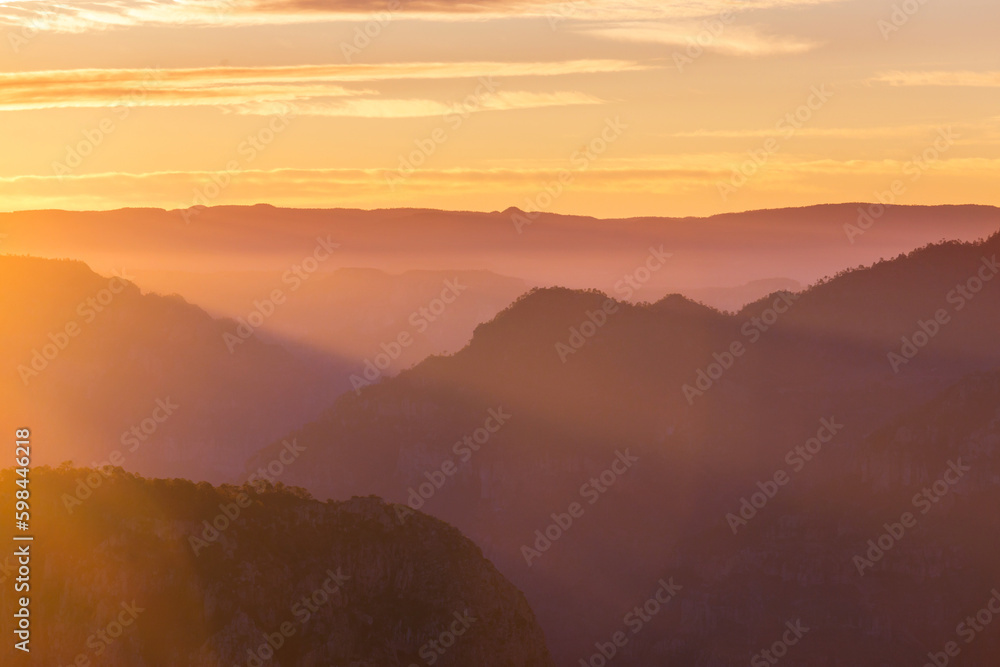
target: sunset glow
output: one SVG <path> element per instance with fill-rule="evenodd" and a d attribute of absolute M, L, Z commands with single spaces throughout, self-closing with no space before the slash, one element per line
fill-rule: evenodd
<path fill-rule="evenodd" d="M 29 0 L 0 6 L 0 209 L 105 209 L 140 205 L 182 209 L 197 203 L 379 208 L 405 206 L 469 210 L 528 209 L 563 176 L 559 194 L 543 210 L 605 216 L 684 215 L 885 198 L 898 178 L 908 186 L 893 197 L 901 204 L 1000 203 L 992 175 L 1000 168 L 999 62 L 986 51 L 1000 8 L 982 0 L 917 4 L 912 15 L 888 1 L 790 0 L 603 3 L 417 0 L 370 4 L 349 0 L 278 0 L 163 2 L 104 0 L 60 6 Z M 601 136 L 610 121 L 622 129 L 612 140 Z"/>

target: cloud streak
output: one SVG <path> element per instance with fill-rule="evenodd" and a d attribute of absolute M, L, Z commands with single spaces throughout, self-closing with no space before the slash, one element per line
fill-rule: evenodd
<path fill-rule="evenodd" d="M 934 132 L 941 126 L 930 124 L 914 125 L 882 126 L 866 127 L 841 127 L 829 128 L 805 127 L 796 131 L 796 136 L 803 137 L 828 138 L 848 138 L 865 139 L 880 138 L 888 136 L 898 136 L 911 137 Z M 671 133 L 660 136 L 674 138 L 709 139 L 727 139 L 766 138 L 775 136 L 775 131 L 772 127 L 762 129 L 730 130 L 697 130 Z"/>
<path fill-rule="evenodd" d="M 292 206 L 356 206 L 370 209 L 376 200 L 380 206 L 446 207 L 449 202 L 476 200 L 480 209 L 493 205 L 503 207 L 537 193 L 542 184 L 556 178 L 561 168 L 514 168 L 418 169 L 396 193 L 389 192 L 385 177 L 390 169 L 304 169 L 244 170 L 236 174 L 218 204 L 249 204 L 261 202 Z M 77 175 L 0 177 L 0 201 L 7 210 L 54 207 L 107 209 L 133 205 L 184 208 L 190 205 L 192 188 L 202 186 L 220 173 L 209 171 L 172 171 L 168 172 L 81 174 Z M 713 192 L 717 181 L 731 174 L 720 160 L 691 161 L 680 159 L 647 166 L 618 164 L 578 171 L 564 201 L 571 209 L 573 197 L 597 197 L 612 209 L 635 197 L 663 197 L 666 202 L 678 197 L 704 205 L 704 194 Z M 745 194 L 750 197 L 801 188 L 804 204 L 820 193 L 830 200 L 867 200 L 871 193 L 901 175 L 905 160 L 805 160 L 781 158 Z M 935 187 L 928 182 L 925 192 L 928 202 L 960 201 L 970 193 L 979 193 L 982 203 L 998 203 L 992 176 L 1000 167 L 1000 159 L 962 158 L 944 160 L 935 169 Z M 922 203 L 916 198 L 908 203 Z"/>
<path fill-rule="evenodd" d="M 364 21 L 391 8 L 389 1 L 373 3 L 369 0 L 83 0 L 62 4 L 41 0 L 12 0 L 0 6 L 0 24 L 58 32 L 81 32 L 144 25 L 255 25 L 279 23 L 303 23 L 319 21 Z M 846 0 L 747 0 L 737 3 L 726 0 L 691 0 L 681 3 L 664 3 L 657 0 L 613 0 L 601 2 L 581 0 L 399 0 L 399 14 L 411 19 L 444 21 L 479 20 L 486 18 L 542 17 L 589 21 L 670 20 L 707 18 L 728 11 L 740 12 L 800 7 L 841 2 Z"/>
<path fill-rule="evenodd" d="M 950 87 L 1000 87 L 1000 71 L 986 71 L 982 72 L 970 71 L 892 71 L 880 73 L 866 81 L 871 84 L 885 84 L 891 86 L 927 86 Z"/>
<path fill-rule="evenodd" d="M 474 104 L 458 104 L 426 99 L 352 99 L 333 101 L 310 101 L 285 105 L 270 103 L 248 102 L 235 109 L 236 113 L 243 115 L 272 115 L 286 112 L 296 116 L 317 116 L 371 118 L 409 118 L 443 116 L 450 114 L 464 114 L 486 111 L 504 111 L 547 107 L 604 104 L 603 100 L 583 93 L 568 91 L 548 93 L 539 93 L 520 91 L 502 91 L 478 98 Z"/>
<path fill-rule="evenodd" d="M 361 115 L 367 117 L 411 117 L 447 112 L 446 102 L 382 99 L 372 85 L 389 80 L 449 80 L 536 77 L 613 72 L 648 68 L 630 61 L 602 60 L 582 60 L 532 63 L 486 62 L 309 65 L 284 67 L 173 69 L 168 70 L 98 69 L 22 72 L 0 74 L 0 111 L 20 111 L 34 109 L 115 106 L 125 104 L 136 106 L 210 106 L 231 107 L 237 113 L 260 113 L 254 109 L 273 108 L 276 103 L 294 103 L 305 113 L 317 115 Z M 601 103 L 597 98 L 574 92 L 532 93 L 510 91 L 491 99 L 492 109 Z"/>
<path fill-rule="evenodd" d="M 817 47 L 820 43 L 789 36 L 770 35 L 750 26 L 726 26 L 700 47 L 706 50 L 729 55 L 756 56 L 803 53 Z M 680 47 L 703 43 L 696 41 L 700 34 L 707 33 L 702 23 L 684 21 L 680 22 L 637 22 L 581 27 L 578 32 L 601 38 L 622 41 L 662 44 Z"/>

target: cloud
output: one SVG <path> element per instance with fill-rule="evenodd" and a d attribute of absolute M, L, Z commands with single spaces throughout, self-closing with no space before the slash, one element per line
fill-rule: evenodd
<path fill-rule="evenodd" d="M 366 21 L 377 15 L 404 16 L 409 19 L 449 21 L 500 18 L 544 17 L 552 20 L 615 21 L 695 19 L 716 16 L 725 11 L 741 12 L 809 6 L 846 1 L 842 0 L 744 0 L 735 4 L 730 0 L 693 0 L 665 3 L 658 0 L 611 0 L 602 2 L 583 0 L 400 0 L 386 0 L 373 3 L 369 0 L 77 0 L 72 3 L 59 4 L 44 0 L 8 0 L 0 9 L 0 23 L 35 30 L 78 32 L 117 28 L 139 25 L 254 25 L 280 23 L 302 23 L 320 21 Z"/>
<path fill-rule="evenodd" d="M 728 12 L 736 12 L 808 6 L 841 2 L 846 0 L 743 0 L 736 2 L 729 0 L 687 0 L 683 2 L 664 2 L 660 0 L 399 0 L 399 12 L 415 15 L 425 14 L 444 19 L 457 16 L 482 14 L 499 17 L 524 16 L 560 17 L 587 21 L 673 18 L 704 18 Z M 316 14 L 361 13 L 386 10 L 390 5 L 372 7 L 368 0 L 247 0 L 246 7 L 256 11 L 282 14 L 305 12 Z"/>
<path fill-rule="evenodd" d="M 0 74 L 0 112 L 50 108 L 133 106 L 212 106 L 231 107 L 238 113 L 256 113 L 263 108 L 275 109 L 276 103 L 297 103 L 304 113 L 328 115 L 364 115 L 372 117 L 402 117 L 434 114 L 447 109 L 447 102 L 381 99 L 371 85 L 351 87 L 391 80 L 442 79 L 471 80 L 466 87 L 470 93 L 481 86 L 490 89 L 503 85 L 503 77 L 545 77 L 571 74 L 612 72 L 647 68 L 632 62 L 611 60 L 584 60 L 526 63 L 469 62 L 443 63 L 406 63 L 363 65 L 310 65 L 282 67 L 176 69 L 152 70 L 130 69 L 95 69 L 22 72 Z M 491 100 L 495 109 L 572 104 L 595 104 L 601 101 L 578 92 L 520 93 L 505 91 Z"/>
<path fill-rule="evenodd" d="M 870 84 L 885 84 L 893 86 L 992 87 L 1000 87 L 1000 71 L 986 71 L 982 72 L 968 71 L 890 71 L 881 73 L 865 81 Z"/>
<path fill-rule="evenodd" d="M 646 69 L 650 67 L 632 61 L 584 59 L 580 60 L 536 62 L 451 62 L 307 65 L 252 67 L 214 67 L 183 69 L 89 69 L 33 71 L 0 74 L 0 82 L 3 86 L 96 85 L 108 83 L 130 83 L 147 79 L 153 74 L 162 82 L 198 84 L 205 86 L 225 85 L 247 81 L 262 82 L 298 83 L 310 81 L 359 82 L 398 79 L 446 79 L 497 76 L 550 76 Z"/>
<path fill-rule="evenodd" d="M 356 206 L 366 208 L 400 206 L 442 207 L 450 200 L 475 209 L 493 205 L 484 202 L 519 201 L 540 191 L 546 183 L 558 178 L 565 165 L 545 167 L 419 169 L 393 191 L 385 179 L 392 169 L 247 169 L 229 174 L 232 183 L 213 204 L 248 204 L 266 202 L 278 205 L 320 207 Z M 167 172 L 78 174 L 62 176 L 32 176 L 0 177 L 0 210 L 62 207 L 74 209 L 149 206 L 184 209 L 192 205 L 192 192 L 227 174 L 213 171 L 173 171 Z M 623 206 L 631 196 L 679 194 L 702 204 L 717 205 L 716 183 L 731 176 L 730 162 L 720 159 L 680 159 L 643 164 L 613 163 L 572 172 L 573 180 L 567 190 L 579 196 L 605 197 L 609 206 Z M 805 160 L 779 157 L 747 189 L 747 195 L 756 192 L 771 196 L 770 206 L 781 205 L 791 193 L 821 194 L 829 200 L 861 200 L 900 177 L 906 160 Z M 960 158 L 944 160 L 934 168 L 934 180 L 928 180 L 908 203 L 937 203 L 964 200 L 999 204 L 992 176 L 1000 167 L 1000 159 Z"/>
<path fill-rule="evenodd" d="M 859 138 L 866 139 L 893 136 L 917 136 L 938 130 L 940 125 L 924 124 L 920 125 L 902 125 L 892 126 L 823 128 L 809 127 L 804 127 L 796 131 L 796 136 L 803 137 L 830 138 Z M 720 139 L 766 138 L 775 136 L 776 132 L 774 128 L 768 129 L 722 130 L 698 130 L 678 132 L 662 135 L 669 138 Z"/>
<path fill-rule="evenodd" d="M 241 115 L 271 115 L 288 112 L 296 116 L 321 116 L 375 118 L 406 118 L 444 116 L 450 114 L 466 115 L 483 111 L 500 111 L 548 107 L 603 104 L 603 100 L 580 92 L 564 91 L 549 93 L 538 93 L 522 91 L 501 91 L 474 97 L 460 103 L 449 103 L 426 99 L 351 99 L 331 101 L 311 101 L 300 103 L 292 103 L 285 108 L 282 104 L 249 102 L 234 110 Z"/>
<path fill-rule="evenodd" d="M 802 53 L 816 48 L 820 43 L 788 36 L 777 36 L 764 33 L 755 27 L 727 25 L 719 21 L 715 31 L 709 31 L 703 23 L 685 21 L 681 22 L 636 22 L 580 27 L 579 32 L 601 38 L 625 41 L 664 44 L 681 47 L 696 45 L 706 50 L 730 55 L 755 56 Z"/>
<path fill-rule="evenodd" d="M 557 178 L 562 167 L 549 169 L 420 169 L 409 176 L 405 184 L 393 191 L 386 180 L 392 169 L 247 169 L 232 173 L 209 171 L 172 171 L 141 173 L 110 173 L 36 176 L 0 177 L 0 210 L 21 210 L 34 208 L 104 209 L 128 206 L 158 206 L 166 208 L 186 208 L 193 205 L 192 192 L 225 175 L 231 178 L 231 184 L 213 204 L 273 203 L 277 205 L 310 206 L 357 206 L 367 208 L 441 202 L 437 197 L 467 196 L 472 199 L 500 194 L 504 201 L 535 194 L 543 184 Z M 663 184 L 684 181 L 703 182 L 724 176 L 722 172 L 682 167 L 662 169 L 627 168 L 617 169 L 590 169 L 575 173 L 575 183 L 590 192 L 618 193 L 662 188 Z"/>
<path fill-rule="evenodd" d="M 214 106 L 224 108 L 243 105 L 260 100 L 267 100 L 272 104 L 317 98 L 347 97 L 375 93 L 367 90 L 352 90 L 337 86 L 300 85 L 296 86 L 258 85 L 233 85 L 216 88 L 206 87 L 179 87 L 160 84 L 153 80 L 146 82 L 139 82 L 132 86 L 108 85 L 97 88 L 70 85 L 42 90 L 32 89 L 0 89 L 0 111 L 18 111 L 59 108 Z"/>

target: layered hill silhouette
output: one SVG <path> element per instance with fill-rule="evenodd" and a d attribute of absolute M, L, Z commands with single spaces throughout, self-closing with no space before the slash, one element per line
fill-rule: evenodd
<path fill-rule="evenodd" d="M 413 270 L 394 275 L 376 269 L 342 268 L 319 272 L 300 283 L 276 309 L 256 332 L 258 337 L 307 348 L 351 361 L 352 371 L 363 369 L 366 361 L 382 353 L 382 345 L 390 345 L 403 336 L 407 343 L 384 371 L 392 374 L 432 355 L 455 352 L 468 342 L 476 325 L 489 320 L 528 289 L 523 281 L 483 271 Z M 282 282 L 282 272 L 216 272 L 136 271 L 135 283 L 147 290 L 166 294 L 177 293 L 219 317 L 246 318 L 259 309 L 258 303 Z"/>
<path fill-rule="evenodd" d="M 6 233 L 4 252 L 81 259 L 102 274 L 123 264 L 137 271 L 181 272 L 284 271 L 307 256 L 320 237 L 340 245 L 332 258 L 318 267 L 322 272 L 337 267 L 365 267 L 396 273 L 411 270 L 484 270 L 520 279 L 531 285 L 600 289 L 620 298 L 654 301 L 670 293 L 697 294 L 715 307 L 730 309 L 732 294 L 714 295 L 711 289 L 740 287 L 756 281 L 782 279 L 806 284 L 848 268 L 864 265 L 946 238 L 970 241 L 986 237 L 1000 227 L 1000 209 L 983 206 L 882 206 L 866 204 L 842 204 L 718 215 L 707 218 L 636 218 L 612 220 L 510 210 L 485 213 L 409 209 L 363 210 L 343 209 L 286 209 L 269 206 L 224 206 L 183 210 L 135 209 L 101 212 L 39 211 L 0 214 L 0 233 Z M 660 247 L 672 255 L 670 262 L 650 277 L 639 294 L 629 296 L 615 287 L 644 261 L 650 247 Z M 749 289 L 751 300 L 766 294 L 767 282 Z M 169 284 L 155 288 L 192 296 Z"/>
<path fill-rule="evenodd" d="M 330 356 L 305 358 L 282 346 L 264 343 L 253 336 L 242 338 L 235 321 L 217 320 L 180 298 L 144 294 L 125 276 L 100 276 L 81 262 L 0 255 L 0 307 L 5 323 L 0 332 L 0 355 L 5 372 L 0 379 L 0 400 L 5 406 L 3 421 L 8 430 L 30 425 L 45 444 L 39 448 L 34 462 L 56 464 L 68 459 L 84 464 L 114 463 L 146 474 L 181 475 L 195 479 L 228 480 L 242 470 L 246 455 L 313 417 L 346 386 L 347 365 Z"/>
<path fill-rule="evenodd" d="M 434 357 L 397 377 L 339 398 L 323 418 L 289 435 L 310 448 L 289 478 L 325 498 L 373 492 L 450 521 L 471 536 L 507 576 L 525 592 L 545 629 L 559 665 L 587 660 L 656 589 L 660 579 L 673 576 L 684 588 L 660 616 L 647 622 L 614 657 L 620 664 L 737 664 L 780 639 L 784 622 L 799 619 L 813 629 L 794 660 L 796 665 L 829 665 L 832 652 L 847 664 L 887 664 L 905 654 L 916 663 L 945 644 L 963 613 L 958 607 L 937 604 L 948 586 L 964 591 L 959 600 L 988 599 L 994 570 L 977 540 L 975 503 L 991 500 L 990 490 L 958 508 L 950 501 L 934 505 L 900 560 L 859 572 L 855 558 L 906 510 L 919 482 L 934 482 L 948 466 L 935 459 L 899 477 L 897 460 L 874 455 L 893 419 L 915 419 L 931 405 L 954 406 L 954 386 L 1000 368 L 1000 277 L 1000 234 L 977 243 L 945 242 L 820 281 L 801 294 L 775 293 L 729 316 L 676 295 L 641 306 L 615 301 L 600 292 L 536 289 L 477 329 L 469 346 L 449 357 Z M 969 478 L 971 495 L 995 483 L 997 470 L 988 437 L 981 471 Z M 985 666 L 998 657 L 996 642 L 980 639 L 966 655 Z M 928 422 L 944 433 L 966 418 L 953 409 Z M 958 511 L 963 511 L 963 531 L 939 530 Z M 882 478 L 898 495 L 890 502 L 871 480 Z M 272 446 L 247 463 L 250 471 L 275 454 Z M 913 588 L 906 596 L 883 595 L 886 589 Z M 744 502 L 772 490 L 759 508 Z M 955 448 L 970 444 L 955 434 Z"/>
<path fill-rule="evenodd" d="M 31 548 L 31 665 L 99 664 L 120 667 L 143 665 L 240 666 L 407 665 L 549 667 L 554 664 L 545 646 L 543 635 L 523 595 L 501 576 L 471 541 L 443 522 L 415 512 L 404 526 L 396 524 L 394 508 L 375 497 L 322 504 L 298 490 L 268 484 L 218 487 L 181 480 L 145 479 L 118 469 L 38 468 L 31 472 L 33 526 Z M 0 506 L 10 515 L 14 510 L 15 471 L 0 470 Z M 4 665 L 25 659 L 8 641 L 0 651 Z M 17 606 L 6 583 L 0 607 L 11 619 Z M 1 574 L 8 585 L 17 572 L 18 563 L 8 555 Z M 95 476 L 104 482 L 83 494 L 80 490 Z"/>
<path fill-rule="evenodd" d="M 205 209 L 180 229 L 174 212 L 144 210 L 89 214 L 42 212 L 0 216 L 6 246 L 58 255 L 69 238 L 88 261 L 134 260 L 166 290 L 172 279 L 245 310 L 247 297 L 272 283 L 319 243 L 340 243 L 337 263 L 310 273 L 309 286 L 263 317 L 273 330 L 213 316 L 179 297 L 143 294 L 130 279 L 101 276 L 79 262 L 8 256 L 0 258 L 0 311 L 9 319 L 0 348 L 10 373 L 0 385 L 0 400 L 39 437 L 36 462 L 75 461 L 199 479 L 276 479 L 337 500 L 376 493 L 395 504 L 380 507 L 379 522 L 405 531 L 423 511 L 467 533 L 512 583 L 525 591 L 560 665 L 613 661 L 621 665 L 746 663 L 799 622 L 810 628 L 796 648 L 795 665 L 874 664 L 926 660 L 952 639 L 961 620 L 987 603 L 995 573 L 995 520 L 980 509 L 995 506 L 996 389 L 1000 238 L 939 243 L 855 270 L 844 270 L 946 234 L 971 240 L 999 227 L 995 209 L 983 207 L 890 208 L 859 236 L 844 236 L 857 208 L 844 205 L 682 221 L 536 217 L 519 233 L 509 225 L 521 212 L 470 214 L 427 211 L 288 211 L 266 207 Z M 428 354 L 460 347 L 477 319 L 488 319 L 526 283 L 597 284 L 605 290 L 534 289 L 475 329 L 469 344 L 450 356 L 433 356 L 393 378 L 376 372 L 353 392 L 349 379 L 369 345 L 387 355 L 393 332 L 408 332 L 413 305 L 433 296 L 449 267 L 476 266 L 477 298 L 448 304 L 447 323 L 393 361 L 392 372 Z M 653 248 L 671 259 L 625 301 L 613 282 L 642 264 Z M 966 664 L 993 665 L 1000 651 L 986 632 L 962 651 Z M 659 297 L 681 275 L 692 276 L 691 296 L 726 301 L 727 314 L 679 295 Z M 415 634 L 397 625 L 388 644 L 409 665 Z M 336 355 L 345 320 L 361 327 L 349 360 Z M 191 557 L 199 562 L 232 548 L 225 532 Z M 213 263 L 214 284 L 197 285 L 190 258 Z M 87 508 L 109 475 L 72 490 Z M 337 265 L 370 266 L 382 246 L 378 269 L 337 270 Z M 356 660 L 380 664 L 387 654 L 351 654 Z M 914 496 L 931 488 L 928 513 Z M 795 286 L 797 281 L 814 283 L 804 291 L 767 291 Z M 344 539 L 368 533 L 352 524 Z M 313 514 L 302 497 L 296 516 Z M 909 510 L 916 525 L 897 526 Z M 561 243 L 566 254 L 546 265 Z"/>

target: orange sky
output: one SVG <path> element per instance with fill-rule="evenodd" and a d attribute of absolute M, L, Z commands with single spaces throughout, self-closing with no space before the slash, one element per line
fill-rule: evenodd
<path fill-rule="evenodd" d="M 994 45 L 1000 10 L 995 0 L 894 0 L 726 0 L 578 2 L 391 0 L 371 3 L 358 0 L 92 0 L 54 9 L 50 1 L 12 0 L 0 5 L 0 210 L 47 208 L 87 209 L 265 202 L 292 206 L 376 208 L 402 206 L 481 210 L 519 208 L 596 215 L 702 215 L 734 210 L 876 199 L 880 192 L 902 204 L 1000 203 L 995 175 L 1000 172 L 1000 54 Z"/>

